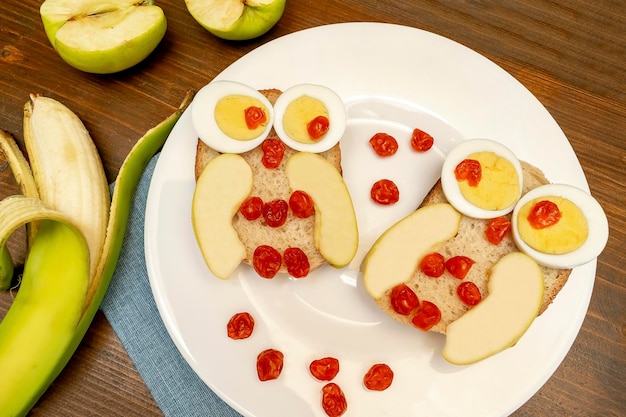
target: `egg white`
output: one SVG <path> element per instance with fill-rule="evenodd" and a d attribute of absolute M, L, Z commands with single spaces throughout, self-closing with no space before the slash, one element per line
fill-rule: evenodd
<path fill-rule="evenodd" d="M 254 88 L 242 83 L 226 80 L 222 80 L 209 83 L 200 89 L 196 95 L 191 105 L 191 116 L 192 124 L 199 138 L 210 147 L 222 153 L 242 153 L 257 147 L 268 135 L 273 125 L 274 119 L 274 113 L 272 105 L 266 97 Z M 228 95 L 240 95 L 253 97 L 261 102 L 267 110 L 268 121 L 265 130 L 258 136 L 249 140 L 237 140 L 225 134 L 219 127 L 215 118 L 215 108 L 219 100 Z"/>
<path fill-rule="evenodd" d="M 609 231 L 607 218 L 601 206 L 590 194 L 579 188 L 565 184 L 548 184 L 536 188 L 525 194 L 518 202 L 513 212 L 512 219 L 512 229 L 514 241 L 520 250 L 530 256 L 543 266 L 560 269 L 571 268 L 587 263 L 597 257 L 603 250 L 608 240 Z M 582 212 L 586 219 L 588 226 L 588 237 L 581 247 L 571 252 L 563 254 L 547 254 L 534 249 L 524 242 L 519 233 L 517 223 L 519 210 L 528 202 L 538 198 L 550 196 L 566 198 L 575 204 Z"/>
<path fill-rule="evenodd" d="M 275 118 L 274 128 L 280 139 L 287 145 L 295 150 L 316 153 L 324 152 L 337 144 L 345 132 L 347 116 L 345 106 L 340 96 L 335 92 L 327 87 L 319 85 L 305 83 L 293 86 L 284 91 L 277 99 L 274 106 Z M 283 119 L 287 108 L 290 103 L 304 95 L 314 98 L 324 103 L 328 111 L 329 125 L 329 129 L 324 137 L 314 143 L 302 143 L 291 138 L 285 131 L 283 124 Z"/>
<path fill-rule="evenodd" d="M 469 217 L 483 219 L 495 218 L 510 213 L 521 196 L 523 184 L 523 175 L 521 165 L 518 159 L 510 149 L 501 143 L 487 139 L 471 139 L 458 143 L 447 155 L 442 166 L 441 177 L 442 188 L 448 202 L 456 208 L 461 213 Z M 501 157 L 505 158 L 512 163 L 517 173 L 519 181 L 519 190 L 516 199 L 507 207 L 500 210 L 489 210 L 478 207 L 466 200 L 461 192 L 454 172 L 457 165 L 470 155 L 477 152 L 492 152 Z"/>

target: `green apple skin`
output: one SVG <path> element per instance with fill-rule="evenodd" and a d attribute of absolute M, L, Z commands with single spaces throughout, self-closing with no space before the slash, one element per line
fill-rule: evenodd
<path fill-rule="evenodd" d="M 101 0 L 45 0 L 40 7 L 40 14 L 44 27 L 45 32 L 51 44 L 55 44 L 56 33 L 66 22 L 89 16 L 96 16 L 120 10 L 132 8 L 139 3 L 137 0 L 108 0 L 104 2 Z M 140 3 L 146 5 L 153 5 L 153 0 L 147 0 Z"/>
<path fill-rule="evenodd" d="M 63 60 L 70 65 L 82 71 L 99 74 L 109 74 L 125 70 L 144 60 L 158 45 L 164 37 L 167 27 L 167 21 L 161 8 L 153 5 L 151 0 L 138 5 L 134 0 L 114 0 L 105 4 L 94 0 L 89 0 L 69 2 L 68 0 L 46 0 L 39 9 L 46 34 L 52 45 Z"/>
<path fill-rule="evenodd" d="M 256 38 L 268 32 L 281 18 L 285 8 L 286 0 L 202 0 L 185 0 L 189 12 L 192 16 L 201 26 L 214 35 L 222 39 L 238 41 Z M 241 3 L 242 6 L 230 8 L 223 7 L 229 3 Z M 241 9 L 236 14 L 232 10 Z"/>

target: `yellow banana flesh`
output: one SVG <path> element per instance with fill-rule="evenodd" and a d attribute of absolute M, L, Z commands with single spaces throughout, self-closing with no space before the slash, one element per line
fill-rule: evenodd
<path fill-rule="evenodd" d="M 109 190 L 102 163 L 94 143 L 82 122 L 72 111 L 58 101 L 51 98 L 32 94 L 24 109 L 24 140 L 29 157 L 33 174 L 39 193 L 40 199 L 52 208 L 66 214 L 85 236 L 90 252 L 90 275 L 92 279 L 103 248 L 109 213 L 110 199 Z"/>
<path fill-rule="evenodd" d="M 4 250 L 7 236 L 22 222 L 44 219 L 27 256 L 22 283 L 14 302 L 0 327 L 0 417 L 25 416 L 69 360 L 82 339 L 98 309 L 114 271 L 121 248 L 131 205 L 131 197 L 146 165 L 163 144 L 178 119 L 191 101 L 192 94 L 188 93 L 180 107 L 168 118 L 145 134 L 132 149 L 123 164 L 117 177 L 100 252 L 96 252 L 95 264 L 88 259 L 95 254 L 87 243 L 89 234 L 79 224 L 82 215 L 75 217 L 41 200 L 30 197 L 10 197 L 0 202 L 0 250 Z M 99 168 L 87 168 L 81 164 L 65 164 L 65 154 L 57 153 L 52 157 L 47 147 L 60 146 L 59 141 L 66 141 L 68 135 L 91 139 L 78 129 L 68 114 L 61 114 L 61 128 L 47 119 L 71 110 L 63 106 L 45 116 L 43 120 L 32 116 L 42 102 L 37 97 L 25 106 L 25 119 L 30 120 L 25 126 L 25 134 L 37 140 L 50 137 L 41 133 L 39 124 L 51 126 L 61 135 L 46 145 L 36 144 L 40 149 L 36 160 L 29 154 L 34 172 L 48 172 L 52 180 L 45 180 L 35 173 L 35 180 L 40 194 L 46 195 L 57 181 L 73 188 L 78 195 L 73 198 L 68 211 L 75 213 L 85 213 L 84 207 L 94 206 L 93 200 L 85 201 L 92 193 L 69 183 L 90 178 L 104 175 L 100 161 Z M 49 168 L 54 161 L 73 173 L 58 178 L 58 170 Z M 95 147 L 81 146 L 75 148 L 84 153 L 95 152 Z M 42 164 L 42 158 L 55 158 L 51 163 Z M 78 154 L 92 161 L 91 155 Z M 49 201 L 58 202 L 56 196 L 51 196 Z M 18 165 L 12 165 L 12 169 L 23 169 Z M 89 179 L 87 189 L 94 184 Z M 0 253 L 0 270 L 3 261 Z"/>

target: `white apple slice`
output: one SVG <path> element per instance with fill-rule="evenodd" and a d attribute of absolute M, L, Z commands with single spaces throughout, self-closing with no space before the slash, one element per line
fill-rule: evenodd
<path fill-rule="evenodd" d="M 214 35 L 227 40 L 245 40 L 255 38 L 262 35 L 271 29 L 280 19 L 284 11 L 286 0 L 185 0 L 187 8 L 192 17 L 204 28 Z"/>
<path fill-rule="evenodd" d="M 233 226 L 232 221 L 242 202 L 250 195 L 252 188 L 252 170 L 244 158 L 236 154 L 223 154 L 210 161 L 202 172 L 197 181 L 192 201 L 192 222 L 195 236 L 204 259 L 211 272 L 217 277 L 223 279 L 228 279 L 241 262 L 246 256 L 246 249 Z"/>
<path fill-rule="evenodd" d="M 138 2 L 134 0 L 110 0 L 105 2 L 94 0 L 47 0 L 40 6 L 40 13 L 45 30 L 50 42 L 62 59 L 70 65 L 85 72 L 104 74 L 118 72 L 131 67 L 145 59 L 158 45 L 165 34 L 167 24 L 165 16 L 161 8 L 153 5 L 153 0 Z"/>
<path fill-rule="evenodd" d="M 447 203 L 428 205 L 419 209 L 397 222 L 384 232 L 374 243 L 365 258 L 362 267 L 365 288 L 374 299 L 380 299 L 387 290 L 407 281 L 413 276 L 421 259 L 426 255 L 434 251 L 440 245 L 457 234 L 462 215 Z"/>
<path fill-rule="evenodd" d="M 536 318 L 543 299 L 544 283 L 543 274 L 537 263 L 530 257 L 520 252 L 513 252 L 500 259 L 491 269 L 488 286 L 488 296 L 458 319 L 447 326 L 446 343 L 442 353 L 443 357 L 451 363 L 462 365 L 474 363 L 512 346 L 520 339 Z"/>
<path fill-rule="evenodd" d="M 340 173 L 334 166 L 321 156 L 307 152 L 298 152 L 288 159 L 285 168 L 285 172 L 292 190 L 300 190 L 309 194 L 315 204 L 315 220 L 314 235 L 316 246 L 320 253 L 329 264 L 337 268 L 342 268 L 349 264 L 355 255 L 358 245 L 358 229 L 355 212 L 349 191 Z"/>

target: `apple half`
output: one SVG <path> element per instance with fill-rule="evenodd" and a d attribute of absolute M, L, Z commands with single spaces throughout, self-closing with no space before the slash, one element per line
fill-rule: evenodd
<path fill-rule="evenodd" d="M 246 256 L 246 249 L 232 223 L 233 219 L 241 204 L 251 193 L 253 181 L 252 169 L 242 156 L 235 154 L 223 154 L 211 160 L 206 166 L 198 178 L 192 199 L 192 224 L 196 240 L 206 264 L 211 272 L 217 277 L 223 279 L 228 279 Z"/>
<path fill-rule="evenodd" d="M 163 10 L 153 4 L 153 0 L 110 0 L 105 2 L 96 0 L 47 0 L 40 6 L 40 13 L 46 34 L 51 44 L 63 60 L 70 65 L 85 72 L 104 74 L 119 72 L 137 64 L 146 58 L 157 46 L 165 35 L 167 24 Z"/>
<path fill-rule="evenodd" d="M 314 202 L 315 212 L 314 237 L 316 246 L 322 256 L 332 267 L 341 268 L 347 266 L 355 256 L 358 246 L 358 229 L 355 212 L 349 191 L 339 171 L 329 162 L 317 154 L 306 152 L 298 152 L 289 158 L 285 167 L 285 172 L 292 190 L 300 190 L 308 193 Z"/>
<path fill-rule="evenodd" d="M 512 252 L 499 260 L 491 269 L 488 286 L 488 296 L 458 319 L 448 325 L 446 332 L 446 341 L 442 354 L 445 359 L 453 364 L 464 365 L 474 363 L 500 352 L 512 346 L 520 339 L 536 318 L 543 300 L 544 284 L 543 274 L 537 263 L 527 255 L 520 252 Z"/>
<path fill-rule="evenodd" d="M 387 290 L 410 279 L 416 271 L 420 261 L 426 254 L 435 251 L 437 247 L 457 234 L 462 215 L 449 204 L 442 203 L 424 206 L 413 212 L 390 227 L 376 240 L 366 255 L 362 266 L 364 285 L 369 294 L 375 299 L 381 298 Z"/>
<path fill-rule="evenodd" d="M 187 8 L 192 17 L 204 28 L 215 36 L 229 40 L 242 40 L 253 39 L 266 33 L 278 22 L 284 12 L 286 0 L 185 0 Z"/>

